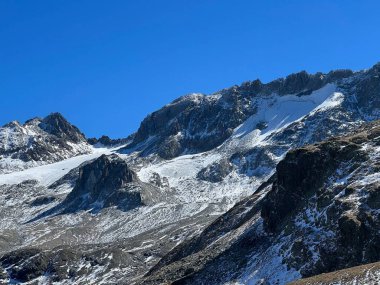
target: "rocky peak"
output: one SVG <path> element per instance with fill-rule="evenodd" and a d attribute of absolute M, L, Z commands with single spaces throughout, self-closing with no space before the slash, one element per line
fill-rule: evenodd
<path fill-rule="evenodd" d="M 77 143 L 85 140 L 84 136 L 77 127 L 72 125 L 59 113 L 52 113 L 43 119 L 39 125 L 39 127 L 50 134 L 57 136 L 55 137 L 66 139 L 75 143 Z"/>
<path fill-rule="evenodd" d="M 337 70 L 331 71 L 327 74 L 319 72 L 312 74 L 305 71 L 294 73 L 289 75 L 285 78 L 281 78 L 273 81 L 267 84 L 266 85 L 267 92 L 271 93 L 272 92 L 276 93 L 280 95 L 292 94 L 303 95 L 308 95 L 312 92 L 321 88 L 326 84 L 336 82 L 345 78 L 347 78 L 353 75 L 353 71 L 344 69 Z"/>
<path fill-rule="evenodd" d="M 274 93 L 281 95 L 294 94 L 301 95 L 307 95 L 329 83 L 335 82 L 351 76 L 355 73 L 347 69 L 337 69 L 339 70 L 334 70 L 327 73 L 318 72 L 314 74 L 311 74 L 305 71 L 301 71 L 296 73 L 291 74 L 284 78 L 279 78 L 268 83 L 264 84 L 259 79 L 242 83 L 240 86 L 235 86 L 231 88 L 225 89 L 218 93 L 225 95 L 233 92 L 241 94 L 244 97 L 248 96 L 252 97 L 253 96 L 268 95 Z"/>
<path fill-rule="evenodd" d="M 21 170 L 35 166 L 59 161 L 80 154 L 85 154 L 92 151 L 84 136 L 77 127 L 71 125 L 60 113 L 53 113 L 43 119 L 37 117 L 26 121 L 23 125 L 15 121 L 11 122 L 0 128 L 0 169 L 0 173 L 4 173 Z M 7 158 L 7 160 L 2 160 L 1 158 Z"/>
<path fill-rule="evenodd" d="M 134 139 L 134 143 L 139 143 L 151 136 L 158 133 L 169 126 L 175 124 L 170 124 L 170 121 L 178 117 L 182 114 L 188 114 L 193 108 L 197 106 L 204 96 L 199 94 L 195 94 L 191 95 L 187 95 L 179 98 L 170 103 L 159 110 L 148 115 L 142 122 L 138 130 Z M 178 133 L 176 129 L 167 129 L 166 132 L 169 135 Z"/>
<path fill-rule="evenodd" d="M 260 79 L 255 79 L 257 80 L 243 82 L 240 86 L 238 85 L 232 86 L 234 87 L 224 89 L 216 93 L 217 94 L 221 94 L 226 101 L 231 101 L 231 97 L 235 97 L 240 95 L 242 97 L 249 97 L 262 92 L 265 88 L 266 84 L 262 83 Z"/>
<path fill-rule="evenodd" d="M 336 69 L 338 70 L 329 71 L 331 72 L 327 73 L 325 77 L 326 79 L 329 83 L 332 82 L 346 78 L 347 78 L 353 75 L 354 73 L 352 70 L 348 69 Z"/>
<path fill-rule="evenodd" d="M 241 96 L 225 96 L 222 101 L 218 100 L 219 96 L 206 96 L 199 94 L 193 94 L 176 100 L 150 115 L 144 119 L 134 137 L 133 141 L 127 148 L 133 148 L 140 147 L 142 155 L 148 155 L 154 153 L 158 154 L 162 158 L 169 159 L 185 153 L 195 153 L 209 150 L 219 145 L 232 134 L 232 128 L 242 123 L 254 111 L 247 100 L 247 104 L 241 104 Z M 242 110 L 242 108 L 246 108 L 251 110 Z"/>
<path fill-rule="evenodd" d="M 380 74 L 380 62 L 377 63 L 370 68 L 369 72 L 375 74 Z"/>
<path fill-rule="evenodd" d="M 375 120 L 379 118 L 380 100 L 380 62 L 369 69 L 359 72 L 348 85 L 346 93 L 353 97 L 352 101 L 357 103 L 356 109 L 358 106 L 365 120 Z"/>
<path fill-rule="evenodd" d="M 12 121 L 4 125 L 3 124 L 3 128 L 9 128 L 18 129 L 22 128 L 21 124 L 18 121 L 14 120 L 16 121 Z"/>
<path fill-rule="evenodd" d="M 24 124 L 23 123 L 23 127 L 31 127 L 36 126 L 38 127 L 42 120 L 43 119 L 39 117 L 36 117 L 26 120 Z"/>
<path fill-rule="evenodd" d="M 323 84 L 323 78 L 322 73 L 318 73 L 313 75 L 308 74 L 305 70 L 300 72 L 288 75 L 282 82 L 281 86 L 279 90 L 279 94 L 291 94 L 303 92 L 303 91 L 319 89 Z"/>
<path fill-rule="evenodd" d="M 112 139 L 108 136 L 104 135 L 102 136 L 98 139 L 94 138 L 93 139 L 88 139 L 88 141 L 92 144 L 100 143 L 104 145 L 111 145 L 112 143 Z M 91 140 L 91 142 L 89 141 Z"/>

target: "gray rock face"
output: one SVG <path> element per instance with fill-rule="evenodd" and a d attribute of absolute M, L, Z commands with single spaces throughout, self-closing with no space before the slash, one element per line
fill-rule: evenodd
<path fill-rule="evenodd" d="M 361 163 L 360 145 L 349 141 L 340 140 L 336 141 L 331 140 L 318 145 L 309 146 L 288 152 L 285 159 L 280 162 L 277 166 L 277 178 L 273 190 L 266 195 L 263 205 L 262 213 L 267 231 L 273 231 L 283 227 L 282 223 L 293 210 L 297 210 L 296 206 L 304 200 L 305 202 L 310 197 L 310 193 L 314 193 L 322 187 L 328 177 L 332 175 L 341 163 L 353 160 L 357 163 Z"/>
<path fill-rule="evenodd" d="M 257 80 L 217 92 L 216 94 L 209 96 L 198 94 L 187 95 L 176 100 L 150 115 L 143 120 L 132 142 L 124 151 L 131 149 L 140 149 L 143 155 L 157 153 L 161 158 L 169 159 L 185 153 L 196 153 L 210 150 L 218 146 L 232 134 L 232 130 L 238 126 L 256 111 L 252 98 L 276 93 L 282 95 L 288 94 L 307 95 L 329 83 L 338 81 L 353 75 L 351 70 L 338 70 L 325 74 L 320 73 L 310 74 L 304 71 L 264 84 Z"/>
<path fill-rule="evenodd" d="M 142 192 L 155 192 L 155 188 L 140 181 L 134 171 L 130 170 L 125 161 L 120 158 L 115 154 L 109 156 L 103 155 L 96 159 L 73 170 L 57 181 L 48 187 L 54 189 L 62 185 L 73 183 L 72 178 L 76 178 L 75 186 L 62 202 L 46 211 L 39 214 L 27 222 L 33 222 L 46 217 L 54 215 L 60 215 L 90 210 L 93 213 L 97 213 L 104 208 L 113 207 L 123 211 L 128 211 L 143 205 L 142 196 Z M 54 199 L 48 201 L 42 197 L 42 201 L 38 200 L 32 201 L 32 206 L 36 206 L 52 202 Z"/>
<path fill-rule="evenodd" d="M 168 177 L 159 177 L 161 176 L 157 173 L 153 173 L 152 177 L 150 177 L 149 182 L 151 184 L 157 186 L 155 187 L 164 188 L 169 188 L 169 182 L 167 178 Z"/>
<path fill-rule="evenodd" d="M 319 72 L 315 74 L 310 74 L 305 71 L 300 71 L 302 72 L 292 74 L 284 78 L 279 79 L 271 82 L 266 86 L 264 87 L 264 91 L 270 93 L 275 92 L 281 95 L 290 94 L 297 94 L 298 96 L 307 95 L 329 83 L 337 81 L 348 77 L 354 74 L 351 70 L 336 70 L 330 72 L 326 74 Z"/>
<path fill-rule="evenodd" d="M 379 97 L 380 91 L 380 63 L 375 65 L 364 74 L 364 76 L 359 76 L 355 77 L 349 84 L 348 92 L 355 95 L 355 97 L 363 115 L 365 116 L 367 120 L 372 120 L 377 119 L 380 113 L 380 101 Z"/>
<path fill-rule="evenodd" d="M 185 152 L 191 153 L 209 150 L 217 146 L 231 135 L 232 131 L 231 127 L 237 126 L 245 120 L 248 116 L 254 112 L 250 105 L 249 100 L 243 98 L 237 93 L 230 96 L 226 96 L 225 100 L 218 100 L 217 97 L 209 97 L 199 94 L 184 96 L 145 118 L 135 136 L 133 141 L 125 151 L 132 148 L 139 148 L 146 140 L 150 139 L 149 143 L 144 145 L 142 149 L 142 155 L 146 155 L 155 152 L 160 156 L 167 159 L 175 157 Z M 242 108 L 246 109 L 243 113 Z"/>
<path fill-rule="evenodd" d="M 294 242 L 292 246 L 292 254 L 285 258 L 285 262 L 299 269 L 302 276 L 309 276 L 380 260 L 379 249 L 380 240 L 376 234 L 380 228 L 377 218 L 379 209 L 377 204 L 372 204 L 373 200 L 371 193 L 377 193 L 379 172 L 377 165 L 379 161 L 377 150 L 379 144 L 380 122 L 378 121 L 365 127 L 352 136 L 330 140 L 324 143 L 304 148 L 290 152 L 286 157 L 277 167 L 277 179 L 272 189 L 264 199 L 262 213 L 265 225 L 269 231 L 281 231 L 285 228 L 292 229 Z M 302 223 L 309 226 L 308 231 L 312 227 L 316 227 L 325 236 L 320 238 L 318 246 L 311 245 L 312 236 L 303 236 L 307 227 L 299 227 Z M 301 216 L 306 210 L 312 213 L 309 217 Z M 312 257 L 318 254 L 318 260 Z"/>

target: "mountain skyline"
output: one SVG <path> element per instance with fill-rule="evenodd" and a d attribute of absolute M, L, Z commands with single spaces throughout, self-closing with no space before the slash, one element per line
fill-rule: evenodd
<path fill-rule="evenodd" d="M 351 267 L 379 261 L 377 233 L 380 227 L 378 221 L 379 205 L 378 196 L 379 166 L 380 62 L 361 71 L 336 70 L 323 74 L 294 73 L 266 84 L 256 80 L 223 89 L 209 96 L 194 94 L 180 97 L 145 117 L 137 131 L 126 139 L 111 140 L 105 137 L 98 140 L 85 138 L 80 129 L 70 123 L 59 113 L 53 113 L 43 118 L 30 119 L 24 124 L 13 121 L 0 128 L 0 202 L 0 238 L 0 282 L 76 284 L 162 284 L 166 282 L 181 284 L 281 284 L 307 277 L 341 269 L 359 271 L 355 276 L 367 279 L 363 272 L 380 279 L 380 271 L 374 267 Z"/>
<path fill-rule="evenodd" d="M 90 136 L 83 132 L 87 139 L 91 139 L 94 138 L 98 139 L 102 137 L 102 136 L 109 137 L 112 139 L 124 139 L 133 134 L 137 131 L 140 125 L 144 118 L 146 118 L 157 110 L 157 109 L 151 112 L 146 114 L 143 118 L 137 125 L 137 126 L 132 132 L 123 134 L 120 136 L 112 137 L 106 132 L 99 131 L 100 136 Z M 75 127 L 77 124 L 64 114 L 53 110 L 42 116 L 33 116 L 28 118 L 23 121 L 20 121 L 16 119 L 10 121 L 4 122 L 3 126 L 13 121 L 17 121 L 18 123 L 23 124 L 33 119 L 41 119 L 49 115 L 55 114 L 55 113 L 64 115 L 64 117 L 68 119 L 68 121 L 72 122 Z M 350 72 L 362 72 L 370 68 L 369 67 L 358 70 L 344 69 L 337 69 L 329 70 L 328 72 L 324 72 L 318 71 L 314 73 L 309 73 L 304 70 L 289 74 L 291 75 L 297 74 L 301 74 L 304 72 L 309 75 L 327 74 L 336 71 L 342 70 L 346 70 Z M 242 86 L 249 83 L 257 81 L 263 84 L 270 84 L 277 81 L 286 79 L 286 77 L 280 77 L 267 81 L 269 82 L 262 82 L 259 78 L 252 80 L 242 82 L 239 84 L 232 85 L 235 86 Z M 168 105 L 174 101 L 178 100 L 180 98 L 193 94 L 201 94 L 205 96 L 210 96 L 229 88 L 224 88 L 217 91 L 214 90 L 212 93 L 187 93 L 179 97 L 177 97 L 170 102 L 167 102 L 164 106 Z M 379 65 L 380 61 L 375 64 L 375 65 Z M 82 129 L 79 125 L 79 129 L 83 130 Z"/>
<path fill-rule="evenodd" d="M 334 69 L 347 68 L 361 70 L 380 60 L 378 54 L 379 39 L 377 28 L 380 24 L 380 20 L 376 12 L 380 9 L 379 1 L 368 0 L 364 3 L 355 1 L 291 1 L 286 3 L 279 1 L 254 2 L 246 0 L 236 2 L 226 1 L 154 1 L 142 2 L 117 0 L 106 4 L 101 0 L 67 3 L 43 0 L 36 2 L 1 1 L 0 6 L 0 35 L 4 43 L 0 48 L 0 85 L 2 112 L 0 118 L 0 126 L 11 120 L 24 121 L 35 116 L 43 117 L 52 112 L 60 112 L 90 137 L 98 137 L 105 133 L 114 138 L 124 136 L 136 130 L 140 121 L 148 114 L 182 95 L 194 92 L 209 94 L 223 88 L 258 78 L 265 82 L 302 70 L 327 72 Z"/>
<path fill-rule="evenodd" d="M 140 1 L 120 0 L 66 0 L 12 1 L 0 1 L 0 195 L 0 284 L 52 285 L 380 285 L 380 35 L 380 0 L 317 1 L 185 0 Z"/>

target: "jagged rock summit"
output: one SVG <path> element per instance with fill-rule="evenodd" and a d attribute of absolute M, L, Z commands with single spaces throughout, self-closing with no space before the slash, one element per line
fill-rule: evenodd
<path fill-rule="evenodd" d="M 235 129 L 250 117 L 260 113 L 261 104 L 266 100 L 282 100 L 289 95 L 306 98 L 314 92 L 330 84 L 336 86 L 336 91 L 344 91 L 348 95 L 355 93 L 356 104 L 368 114 L 373 114 L 374 108 L 378 108 L 379 100 L 377 95 L 379 90 L 378 78 L 379 73 L 378 64 L 365 71 L 354 72 L 350 70 L 337 70 L 325 73 L 310 74 L 304 71 L 287 76 L 265 84 L 258 80 L 246 82 L 241 85 L 222 90 L 211 95 L 191 94 L 179 98 L 159 110 L 148 115 L 142 122 L 131 143 L 123 150 L 127 153 L 131 150 L 140 150 L 142 156 L 156 154 L 162 158 L 169 159 L 186 154 L 192 154 L 211 150 L 219 146 L 233 135 Z M 267 129 L 267 123 L 265 119 L 260 122 L 263 129 Z M 346 105 L 354 103 L 346 97 Z"/>
<path fill-rule="evenodd" d="M 77 127 L 72 125 L 59 113 L 53 113 L 43 118 L 35 118 L 27 121 L 22 125 L 16 121 L 7 124 L 0 128 L 0 173 L 6 173 L 24 169 L 43 164 L 55 162 L 77 155 L 90 153 L 91 149 L 84 136 Z"/>

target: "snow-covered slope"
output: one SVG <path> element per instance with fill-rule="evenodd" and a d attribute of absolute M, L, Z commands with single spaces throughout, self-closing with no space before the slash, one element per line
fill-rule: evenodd
<path fill-rule="evenodd" d="M 228 271 L 240 272 L 238 283 L 249 283 L 268 276 L 267 272 L 276 272 L 271 279 L 292 280 L 301 276 L 300 268 L 289 270 L 288 266 L 292 261 L 278 256 L 282 246 L 289 244 L 286 239 L 275 242 L 276 246 L 268 246 L 269 239 L 260 214 L 266 180 L 274 174 L 277 165 L 289 150 L 355 130 L 366 121 L 380 118 L 380 66 L 376 65 L 371 69 L 354 73 L 346 70 L 312 75 L 302 72 L 265 84 L 256 80 L 209 95 L 193 94 L 179 98 L 146 118 L 137 132 L 127 139 L 114 141 L 118 148 L 103 147 L 109 139 L 91 140 L 92 147 L 80 132 L 56 114 L 27 122 L 23 125 L 12 123 L 0 129 L 1 172 L 0 183 L 0 250 L 4 255 L 0 262 L 4 271 L 0 278 L 17 282 L 39 282 L 46 285 L 53 281 L 59 284 L 89 284 L 89 279 L 95 284 L 129 284 L 142 282 L 142 276 L 156 265 L 154 271 L 174 260 L 163 256 L 171 257 L 179 253 L 173 248 L 199 234 L 205 236 L 202 246 L 208 249 L 211 254 L 199 257 L 205 260 L 217 258 L 213 248 L 224 250 L 230 246 L 236 260 L 241 260 L 241 265 Z M 138 191 L 142 202 L 138 207 L 122 208 L 116 199 L 106 201 L 110 193 L 98 189 L 97 184 L 118 179 L 106 167 L 108 159 L 98 164 L 96 159 L 104 154 L 119 157 L 138 178 L 131 184 L 111 184 L 107 189 L 123 195 L 130 190 Z M 234 242 L 246 233 L 258 238 L 265 237 L 259 254 L 246 259 L 245 253 L 240 251 L 241 244 Z M 74 199 L 74 193 L 80 193 L 82 201 L 92 201 L 89 205 L 66 211 L 54 211 Z M 214 220 L 230 209 L 234 215 L 224 221 Z M 181 277 L 190 268 L 182 267 L 176 274 Z M 232 223 L 233 229 L 224 227 L 224 223 Z M 101 173 L 103 178 L 95 177 L 90 173 Z M 366 179 L 377 180 L 376 173 Z M 219 226 L 227 235 L 222 238 Z M 162 282 L 153 278 L 151 282 L 158 284 Z M 90 172 L 91 167 L 97 167 L 98 171 Z M 88 186 L 76 187 L 78 182 Z M 256 191 L 256 197 L 248 198 Z M 90 196 L 96 192 L 96 199 Z"/>
<path fill-rule="evenodd" d="M 48 186 L 59 179 L 65 175 L 71 170 L 77 167 L 82 163 L 96 158 L 104 154 L 109 155 L 119 148 L 99 148 L 87 147 L 86 150 L 91 153 L 87 154 L 83 154 L 68 158 L 58 162 L 54 163 L 37 166 L 20 171 L 16 171 L 9 173 L 4 174 L 0 174 L 0 180 L 1 184 L 17 184 L 21 183 L 26 180 L 36 180 L 40 184 L 44 186 Z"/>

